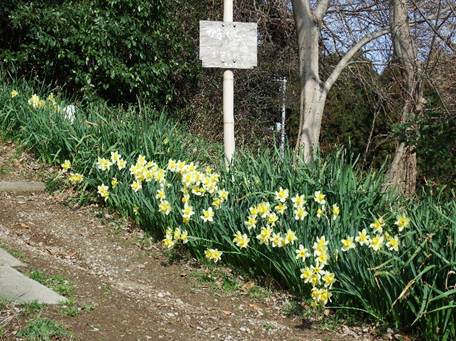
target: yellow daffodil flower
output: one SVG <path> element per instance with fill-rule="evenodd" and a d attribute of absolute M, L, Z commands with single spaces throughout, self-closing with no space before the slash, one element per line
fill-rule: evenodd
<path fill-rule="evenodd" d="M 210 206 L 208 209 L 203 211 L 203 215 L 199 217 L 205 222 L 213 222 L 214 212 Z"/>
<path fill-rule="evenodd" d="M 381 218 L 375 220 L 370 226 L 376 234 L 381 234 L 383 232 L 384 222 L 382 217 L 379 217 Z"/>
<path fill-rule="evenodd" d="M 354 249 L 356 246 L 353 240 L 354 240 L 354 238 L 349 236 L 347 239 L 345 239 L 341 240 L 341 241 L 343 245 L 341 250 L 345 252 L 351 249 Z"/>
<path fill-rule="evenodd" d="M 399 247 L 400 243 L 399 238 L 397 235 L 393 238 L 390 238 L 386 245 L 390 251 L 399 251 Z"/>
<path fill-rule="evenodd" d="M 410 220 L 409 218 L 404 215 L 398 215 L 395 224 L 396 225 L 398 226 L 399 232 L 401 232 L 406 228 L 409 226 Z"/>
<path fill-rule="evenodd" d="M 355 239 L 355 241 L 359 243 L 360 245 L 364 245 L 368 246 L 370 243 L 370 237 L 367 233 L 366 229 L 364 229 L 360 232 L 358 232 L 358 236 Z"/>
<path fill-rule="evenodd" d="M 303 262 L 306 258 L 310 257 L 310 254 L 307 248 L 304 248 L 303 244 L 299 245 L 299 249 L 295 250 L 296 254 L 296 259 L 297 259 L 301 258 Z"/>
<path fill-rule="evenodd" d="M 63 164 L 61 166 L 64 171 L 67 171 L 71 166 L 71 162 L 69 160 L 65 160 Z"/>
<path fill-rule="evenodd" d="M 305 204 L 306 200 L 304 199 L 304 195 L 299 196 L 298 193 L 296 196 L 292 198 L 293 206 L 296 208 L 301 207 Z"/>
<path fill-rule="evenodd" d="M 325 205 L 326 201 L 325 199 L 325 195 L 320 192 L 321 191 L 316 191 L 318 192 L 315 192 L 314 198 L 315 202 L 319 203 L 321 205 Z"/>
<path fill-rule="evenodd" d="M 289 195 L 289 193 L 288 189 L 283 189 L 281 186 L 278 192 L 275 192 L 275 199 L 283 203 L 285 202 Z"/>
<path fill-rule="evenodd" d="M 373 238 L 372 238 L 371 242 L 369 246 L 375 251 L 377 251 L 381 249 L 383 247 L 384 243 L 384 237 L 379 235 L 378 235 Z"/>

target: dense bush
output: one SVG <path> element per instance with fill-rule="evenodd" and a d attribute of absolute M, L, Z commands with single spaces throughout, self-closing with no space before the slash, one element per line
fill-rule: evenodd
<path fill-rule="evenodd" d="M 0 60 L 8 67 L 14 66 L 19 75 L 32 75 L 52 82 L 74 93 L 96 95 L 115 103 L 134 102 L 137 97 L 146 98 L 162 106 L 170 102 L 177 94 L 177 83 L 189 74 L 188 56 L 194 52 L 194 47 L 183 42 L 183 33 L 178 22 L 172 19 L 173 13 L 168 1 L 160 0 L 143 1 L 139 0 L 40 1 L 4 0 L 0 10 Z"/>

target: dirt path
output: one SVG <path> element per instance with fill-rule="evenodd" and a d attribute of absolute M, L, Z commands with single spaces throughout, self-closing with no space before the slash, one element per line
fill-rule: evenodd
<path fill-rule="evenodd" d="M 209 271 L 191 259 L 173 262 L 163 254 L 160 243 L 145 243 L 142 230 L 103 211 L 96 205 L 81 208 L 72 202 L 70 192 L 23 194 L 2 192 L 0 196 L 0 243 L 24 256 L 28 264 L 28 270 L 37 269 L 46 274 L 64 276 L 75 284 L 74 295 L 78 307 L 92 307 L 82 310 L 74 317 L 59 313 L 57 308 L 44 311 L 46 316 L 69 327 L 78 340 L 260 340 L 356 340 L 350 336 L 319 329 L 307 320 L 289 316 L 285 310 L 289 305 L 286 294 L 261 294 L 261 289 L 226 269 L 223 274 Z M 17 151 L 13 143 L 0 143 L 0 181 L 26 180 L 43 180 L 56 170 L 38 163 L 28 155 Z M 12 318 L 6 328 L 5 340 L 14 339 L 13 333 L 26 322 Z M 357 340 L 372 340 L 372 335 L 357 333 Z M 238 289 L 226 291 L 222 288 L 228 284 Z"/>

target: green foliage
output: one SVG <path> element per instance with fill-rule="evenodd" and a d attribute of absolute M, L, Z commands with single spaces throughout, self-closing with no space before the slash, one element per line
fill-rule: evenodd
<path fill-rule="evenodd" d="M 124 1 L 109 0 L 71 1 L 66 0 L 33 2 L 22 0 L 4 0 L 0 14 L 0 20 L 3 27 L 0 38 L 4 43 L 0 55 L 0 59 L 7 67 L 16 66 L 17 75 L 28 75 L 54 81 L 57 85 L 65 85 L 66 90 L 78 95 L 100 96 L 114 103 L 134 102 L 137 97 L 147 98 L 161 107 L 177 96 L 176 83 L 180 79 L 185 78 L 190 68 L 186 60 L 195 48 L 186 44 L 179 23 L 172 19 L 169 2 L 161 0 L 151 0 L 147 1 L 133 0 Z"/>
<path fill-rule="evenodd" d="M 44 100 L 46 106 L 34 108 L 27 100 L 35 92 L 18 83 L 23 92 L 15 97 L 11 96 L 12 87 L 3 86 L 0 98 L 0 108 L 7 108 L 8 121 L 0 119 L 0 127 L 14 125 L 10 132 L 28 143 L 46 160 L 60 164 L 66 159 L 71 160 L 71 169 L 84 175 L 84 182 L 78 189 L 94 192 L 101 184 L 107 187 L 106 205 L 130 216 L 147 229 L 160 237 L 171 236 L 162 242 L 165 248 L 170 240 L 179 244 L 183 240 L 175 237 L 177 231 L 189 233 L 187 247 L 198 259 L 205 259 L 208 249 L 217 249 L 223 253 L 221 260 L 273 279 L 280 285 L 301 297 L 309 297 L 314 287 L 301 278 L 301 269 L 316 265 L 313 247 L 318 239 L 325 235 L 329 257 L 327 268 L 337 279 L 332 289 L 334 306 L 364 312 L 381 321 L 392 323 L 398 328 L 419 327 L 421 334 L 430 340 L 437 339 L 448 340 L 455 337 L 455 312 L 454 308 L 456 256 L 453 243 L 456 238 L 455 202 L 426 196 L 420 201 L 406 200 L 383 190 L 383 170 L 362 172 L 357 165 L 358 160 L 343 151 L 325 156 L 317 154 L 312 164 L 306 164 L 288 149 L 282 154 L 277 150 L 265 149 L 255 157 L 247 151 L 238 151 L 229 170 L 225 166 L 220 148 L 205 147 L 160 114 L 140 106 L 126 110 L 113 110 L 105 105 L 77 106 L 73 124 Z M 216 175 L 218 188 L 230 193 L 215 212 L 213 222 L 204 222 L 201 217 L 221 194 L 217 191 L 194 192 L 195 188 L 183 184 L 184 173 L 171 167 L 168 159 L 186 161 L 187 167 L 193 166 L 200 176 Z M 377 232 L 386 239 L 398 235 L 400 242 L 396 252 L 386 243 L 378 252 L 357 242 L 355 250 L 343 251 L 341 241 L 349 236 L 356 237 L 363 228 L 373 237 L 372 223 L 382 216 L 385 233 Z M 245 223 L 253 208 L 265 202 L 270 203 L 271 213 L 278 207 L 277 191 L 281 188 L 290 190 L 286 211 L 273 226 L 267 220 L 271 215 L 258 219 L 257 226 L 249 229 Z M 141 180 L 142 188 L 135 193 L 130 186 L 138 178 L 130 167 L 138 163 L 139 154 L 144 156 L 147 168 L 163 174 L 162 179 Z M 298 239 L 281 247 L 261 242 L 258 236 L 267 225 L 283 238 L 291 230 Z M 128 166 L 121 170 L 113 163 L 104 170 L 97 166 L 99 158 L 109 159 L 115 150 L 121 154 Z M 303 194 L 308 215 L 302 220 L 296 219 L 291 198 Z M 186 189 L 194 214 L 187 223 L 183 221 L 183 198 Z M 167 214 L 163 212 L 157 190 L 163 190 L 171 208 Z M 296 258 L 296 250 L 301 243 L 312 254 L 304 261 Z M 249 238 L 248 247 L 242 248 L 234 241 L 239 232 Z M 399 213 L 411 220 L 403 230 L 396 227 Z M 325 207 L 314 198 L 317 190 L 325 194 Z M 340 207 L 340 213 L 332 219 L 334 203 Z M 117 186 L 112 185 L 112 177 L 117 177 Z M 227 280 L 224 285 L 229 288 L 234 284 Z M 211 171 L 204 170 L 207 165 L 213 166 Z M 45 93 L 39 93 L 42 98 L 49 98 Z"/>
<path fill-rule="evenodd" d="M 37 317 L 39 318 L 28 320 L 28 326 L 22 329 L 17 332 L 16 337 L 22 337 L 28 340 L 51 340 L 57 337 L 58 338 L 62 336 L 70 336 L 70 333 L 67 331 L 54 321 L 46 318 Z"/>
<path fill-rule="evenodd" d="M 71 297 L 74 296 L 74 284 L 69 281 L 70 280 L 59 275 L 50 275 L 43 273 L 39 270 L 33 268 L 27 276 L 36 281 L 52 288 L 60 294 L 67 297 Z"/>
<path fill-rule="evenodd" d="M 417 154 L 419 171 L 420 178 L 422 182 L 427 181 L 430 186 L 447 186 L 447 192 L 456 187 L 456 174 L 455 170 L 456 162 L 456 117 L 446 116 L 440 111 L 433 109 L 434 101 L 429 99 L 425 110 L 416 117 L 409 115 L 407 122 L 393 127 L 393 133 L 397 136 L 409 146 L 413 146 Z"/>
<path fill-rule="evenodd" d="M 12 80 L 13 86 L 3 84 L 0 88 L 0 125 L 5 135 L 10 138 L 19 138 L 36 151 L 45 162 L 61 164 L 67 159 L 73 160 L 73 168 L 87 177 L 88 187 L 96 188 L 97 182 L 90 177 L 96 177 L 93 155 L 103 156 L 117 150 L 131 164 L 141 154 L 161 164 L 166 163 L 168 158 L 181 159 L 193 158 L 197 154 L 200 159 L 208 163 L 213 163 L 214 155 L 220 155 L 221 147 L 215 147 L 212 151 L 203 147 L 203 141 L 199 142 L 182 129 L 177 129 L 176 124 L 167 119 L 165 114 L 156 111 L 147 106 L 131 106 L 125 110 L 108 107 L 105 103 L 89 103 L 76 109 L 74 124 L 66 118 L 62 110 L 58 111 L 56 105 L 63 108 L 66 102 L 56 94 L 54 100 L 56 104 L 52 106 L 53 101 L 48 100 L 50 89 L 44 87 L 33 89 L 23 80 Z M 116 206 L 121 206 L 123 214 L 132 214 L 132 194 L 127 190 L 124 196 L 120 195 Z M 43 99 L 44 107 L 34 107 L 28 102 L 34 93 Z M 58 177 L 48 184 L 51 190 L 62 179 Z M 124 178 L 118 178 L 119 182 L 129 183 L 128 176 Z M 14 88 L 19 93 L 13 98 L 11 93 Z M 107 177 L 105 183 L 110 183 L 111 178 Z"/>
<path fill-rule="evenodd" d="M 40 314 L 48 305 L 44 303 L 38 303 L 38 301 L 33 301 L 33 302 L 25 304 L 22 309 L 25 315 L 30 316 L 36 316 Z"/>
<path fill-rule="evenodd" d="M 82 308 L 78 307 L 77 302 L 76 300 L 71 299 L 64 302 L 61 304 L 61 308 L 58 309 L 58 311 L 61 316 L 66 316 L 64 315 L 71 316 L 77 316 L 81 312 Z"/>
<path fill-rule="evenodd" d="M 427 340 L 448 340 L 454 338 L 455 332 L 454 322 L 456 318 L 454 298 L 456 293 L 454 271 L 456 267 L 456 260 L 454 256 L 454 238 L 456 237 L 455 202 L 439 202 L 427 195 L 423 201 L 415 203 L 411 201 L 404 203 L 411 218 L 411 229 L 401 237 L 402 243 L 399 253 L 393 253 L 386 250 L 374 255 L 360 251 L 341 254 L 341 260 L 338 264 L 341 284 L 340 295 L 344 297 L 344 306 L 358 305 L 362 310 L 381 320 L 395 323 L 396 327 L 411 325 L 418 325 Z"/>

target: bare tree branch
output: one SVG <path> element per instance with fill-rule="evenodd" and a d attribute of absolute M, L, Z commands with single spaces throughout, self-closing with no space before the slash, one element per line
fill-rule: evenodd
<path fill-rule="evenodd" d="M 455 53 L 456 53 L 456 49 L 450 44 L 449 43 L 447 38 L 443 37 L 436 27 L 429 21 L 433 20 L 438 19 L 442 13 L 443 14 L 449 12 L 447 18 L 451 16 L 450 14 L 454 12 L 452 8 L 453 7 L 448 7 L 440 12 L 436 14 L 434 18 L 430 17 L 426 17 L 422 10 L 416 3 L 414 0 L 411 0 L 411 1 L 420 14 L 422 18 L 423 22 L 427 23 L 429 27 L 433 30 L 434 34 L 441 39 L 444 44 L 448 47 Z"/>

